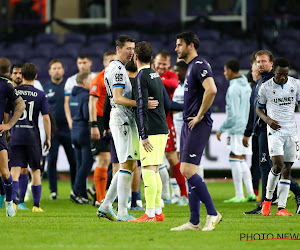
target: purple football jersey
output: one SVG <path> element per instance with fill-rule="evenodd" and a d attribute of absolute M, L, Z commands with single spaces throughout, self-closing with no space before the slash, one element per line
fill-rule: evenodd
<path fill-rule="evenodd" d="M 184 116 L 184 122 L 188 122 L 187 117 L 195 117 L 198 113 L 202 102 L 203 96 L 205 90 L 202 85 L 205 79 L 209 77 L 213 77 L 212 69 L 209 63 L 204 59 L 198 56 L 188 63 L 188 68 L 184 84 L 184 108 L 183 112 Z M 203 119 L 207 124 L 212 125 L 212 120 L 210 116 L 212 110 L 208 109 Z"/>
<path fill-rule="evenodd" d="M 11 130 L 10 145 L 29 145 L 36 146 L 41 145 L 40 138 L 40 134 L 38 124 L 38 116 L 41 111 L 42 115 L 49 114 L 49 106 L 48 101 L 44 92 L 37 89 L 31 85 L 21 85 L 16 87 L 16 91 L 23 99 L 26 105 L 26 109 L 24 110 L 23 114 L 15 125 Z"/>

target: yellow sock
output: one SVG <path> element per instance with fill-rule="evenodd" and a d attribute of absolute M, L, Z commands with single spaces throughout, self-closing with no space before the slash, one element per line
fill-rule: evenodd
<path fill-rule="evenodd" d="M 161 178 L 159 172 L 155 173 L 156 178 L 157 190 L 155 202 L 155 206 L 158 207 L 162 206 L 161 205 L 161 201 L 162 189 L 162 183 Z"/>
<path fill-rule="evenodd" d="M 142 171 L 142 176 L 144 183 L 144 188 L 146 204 L 146 208 L 149 209 L 154 209 L 155 207 L 156 200 L 155 200 L 157 192 L 157 186 L 155 172 L 152 170 L 148 170 L 143 168 Z"/>

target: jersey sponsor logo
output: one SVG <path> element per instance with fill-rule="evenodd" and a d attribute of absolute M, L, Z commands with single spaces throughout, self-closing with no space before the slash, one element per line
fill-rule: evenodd
<path fill-rule="evenodd" d="M 281 105 L 279 106 L 285 105 L 289 105 L 294 101 L 294 97 L 284 97 L 280 98 L 274 98 L 273 101 L 275 103 Z"/>
<path fill-rule="evenodd" d="M 17 90 L 17 92 L 19 95 L 28 96 L 37 97 L 38 93 L 36 92 L 31 91 L 27 90 Z"/>
<path fill-rule="evenodd" d="M 116 73 L 115 76 L 115 81 L 118 82 L 123 82 L 123 73 Z"/>
<path fill-rule="evenodd" d="M 97 86 L 95 84 L 92 88 L 92 92 L 96 92 L 97 90 Z"/>
<path fill-rule="evenodd" d="M 274 96 L 276 92 L 274 89 L 273 92 Z"/>
<path fill-rule="evenodd" d="M 201 74 L 202 77 L 205 77 L 207 75 L 208 71 L 207 70 L 203 70 Z"/>
<path fill-rule="evenodd" d="M 51 98 L 51 97 L 55 96 L 55 92 L 49 92 L 46 96 L 47 98 Z"/>
<path fill-rule="evenodd" d="M 158 73 L 156 71 L 155 73 L 151 73 L 149 74 L 151 78 L 152 79 L 160 77 Z"/>

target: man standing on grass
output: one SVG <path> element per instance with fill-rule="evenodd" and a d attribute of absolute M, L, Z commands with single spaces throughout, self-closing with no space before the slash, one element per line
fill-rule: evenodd
<path fill-rule="evenodd" d="M 204 149 L 208 142 L 212 127 L 212 123 L 210 107 L 212 104 L 217 91 L 212 72 L 211 67 L 207 61 L 197 55 L 197 51 L 199 44 L 198 37 L 193 33 L 187 31 L 176 36 L 176 51 L 179 59 L 183 59 L 188 64 L 188 68 L 184 84 L 184 123 L 181 134 L 180 157 L 181 164 L 180 169 L 183 176 L 187 179 L 189 187 L 189 205 L 191 214 L 189 222 L 177 227 L 171 229 L 171 231 L 201 230 L 200 219 L 200 201 L 206 206 L 207 214 L 207 218 L 205 226 L 201 231 L 213 231 L 222 218 L 221 214 L 215 209 L 213 202 L 203 179 L 198 175 L 197 171 Z"/>
<path fill-rule="evenodd" d="M 140 156 L 142 168 L 142 175 L 144 183 L 144 187 L 146 203 L 146 211 L 143 216 L 135 220 L 129 220 L 129 222 L 150 222 L 163 221 L 164 217 L 161 206 L 161 202 L 162 184 L 159 172 L 159 166 L 161 166 L 163 162 L 163 157 L 168 135 L 168 126 L 166 120 L 164 107 L 163 84 L 159 74 L 150 68 L 150 63 L 153 52 L 153 50 L 150 44 L 146 42 L 141 42 L 136 45 L 135 50 L 134 59 L 138 68 L 137 82 L 133 85 L 133 94 L 137 104 L 137 122 L 139 130 L 140 140 Z M 159 101 L 159 104 L 156 109 L 148 110 L 148 97 L 150 96 Z"/>

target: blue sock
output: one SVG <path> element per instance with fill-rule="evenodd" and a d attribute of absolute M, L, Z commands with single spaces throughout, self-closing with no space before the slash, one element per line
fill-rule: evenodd
<path fill-rule="evenodd" d="M 189 206 L 191 215 L 190 217 L 190 221 L 193 225 L 197 225 L 200 221 L 199 216 L 200 218 L 200 200 L 196 192 L 195 193 L 195 189 L 192 189 L 192 187 L 190 183 L 188 183 L 189 187 L 188 197 L 189 199 Z"/>
<path fill-rule="evenodd" d="M 206 207 L 207 211 L 207 215 L 217 215 L 217 212 L 215 208 L 212 200 L 206 185 L 204 181 L 198 174 L 194 174 L 193 176 L 188 179 L 188 183 L 191 185 L 191 189 L 193 189 L 198 196 L 199 198 Z"/>
<path fill-rule="evenodd" d="M 13 181 L 12 184 L 12 190 L 13 188 L 12 193 L 12 199 L 15 204 L 17 204 L 17 198 L 19 187 L 19 182 L 17 181 Z"/>
<path fill-rule="evenodd" d="M 33 185 L 31 186 L 33 201 L 33 206 L 39 207 L 40 199 L 41 197 L 42 185 Z"/>
<path fill-rule="evenodd" d="M 5 181 L 2 177 L 3 185 L 3 186 L 6 196 L 6 201 L 8 202 L 12 200 L 12 188 L 13 190 L 12 182 L 12 178 L 10 174 L 10 177 L 6 180 Z"/>
<path fill-rule="evenodd" d="M 24 198 L 27 190 L 28 182 L 28 174 L 21 174 L 19 178 L 19 203 L 24 203 Z"/>

